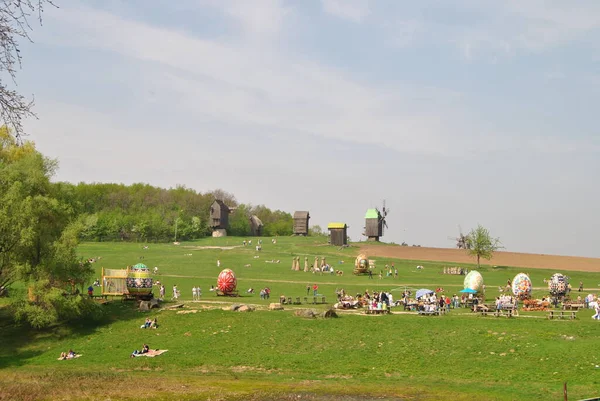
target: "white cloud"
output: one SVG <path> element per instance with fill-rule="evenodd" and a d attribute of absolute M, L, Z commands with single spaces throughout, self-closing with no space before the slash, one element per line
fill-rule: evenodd
<path fill-rule="evenodd" d="M 321 64 L 299 58 L 294 54 L 257 47 L 244 43 L 236 44 L 207 40 L 171 30 L 153 27 L 142 23 L 126 20 L 107 13 L 87 9 L 79 10 L 68 9 L 58 14 L 62 34 L 41 39 L 56 44 L 106 50 L 147 63 L 157 64 L 163 67 L 164 74 L 149 78 L 155 86 L 175 94 L 178 106 L 214 119 L 265 126 L 283 135 L 295 135 L 301 133 L 361 143 L 383 144 L 399 151 L 444 154 L 459 151 L 452 136 L 474 122 L 466 110 L 461 108 L 458 95 L 441 89 L 400 85 L 393 87 L 368 86 L 354 81 L 339 71 Z"/>
<path fill-rule="evenodd" d="M 361 22 L 369 16 L 370 13 L 369 0 L 321 0 L 325 12 L 339 18 L 355 22 Z"/>
<path fill-rule="evenodd" d="M 264 0 L 258 1 L 236 0 L 225 1 L 219 0 L 213 1 L 208 2 L 215 7 L 220 9 L 228 15 L 231 16 L 241 23 L 247 33 L 251 34 L 266 35 L 274 35 L 280 32 L 286 17 L 290 15 L 292 11 L 291 7 L 286 7 L 281 0 Z"/>

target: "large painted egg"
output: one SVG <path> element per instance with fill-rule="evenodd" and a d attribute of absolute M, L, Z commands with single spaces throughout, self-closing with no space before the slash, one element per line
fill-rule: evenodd
<path fill-rule="evenodd" d="M 568 278 L 562 274 L 556 273 L 552 275 L 548 284 L 550 294 L 555 296 L 559 296 L 566 295 L 568 287 Z"/>
<path fill-rule="evenodd" d="M 234 273 L 231 269 L 225 269 L 220 272 L 217 281 L 217 286 L 219 290 L 225 294 L 232 293 L 236 288 L 237 284 L 237 280 Z"/>
<path fill-rule="evenodd" d="M 467 275 L 464 280 L 464 287 L 465 289 L 469 288 L 475 290 L 479 292 L 483 291 L 483 284 L 484 284 L 482 275 L 477 271 L 473 270 L 467 274 Z"/>
<path fill-rule="evenodd" d="M 514 278 L 512 282 L 512 291 L 514 295 L 520 298 L 526 298 L 531 295 L 532 287 L 532 283 L 528 275 L 524 273 L 518 273 Z"/>
<path fill-rule="evenodd" d="M 150 271 L 147 266 L 141 263 L 138 263 L 129 269 L 128 275 L 126 279 L 126 284 L 129 294 L 136 295 L 146 295 L 152 293 L 152 287 L 153 281 L 151 277 Z"/>

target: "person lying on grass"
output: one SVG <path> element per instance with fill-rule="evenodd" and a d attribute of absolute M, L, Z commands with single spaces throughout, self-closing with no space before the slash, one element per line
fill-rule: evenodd
<path fill-rule="evenodd" d="M 144 354 L 149 352 L 149 346 L 146 344 L 144 344 L 141 351 L 136 350 L 135 349 L 131 355 L 131 357 L 134 357 L 139 354 Z"/>
<path fill-rule="evenodd" d="M 75 358 L 77 354 L 71 349 L 67 352 L 62 352 L 60 356 L 60 359 L 63 360 L 71 359 Z"/>

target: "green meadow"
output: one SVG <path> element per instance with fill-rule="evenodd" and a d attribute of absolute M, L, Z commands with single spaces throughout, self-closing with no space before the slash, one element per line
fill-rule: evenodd
<path fill-rule="evenodd" d="M 338 311 L 339 317 L 307 319 L 296 316 L 294 310 L 308 308 L 323 311 L 335 302 L 335 291 L 342 288 L 348 293 L 388 290 L 398 299 L 404 288 L 443 288 L 448 296 L 461 291 L 464 276 L 442 275 L 442 267 L 456 264 L 383 259 L 375 257 L 378 270 L 393 262 L 399 271 L 399 278 L 352 275 L 357 246 L 341 249 L 326 245 L 326 238 L 278 238 L 276 244 L 264 237 L 261 252 L 255 251 L 256 238 L 225 237 L 179 244 L 83 243 L 78 250 L 83 258 L 101 258 L 94 265 L 99 279 L 101 268 L 121 268 L 141 262 L 160 271 L 155 277 L 167 287 L 167 299 L 162 308 L 140 313 L 133 302 L 122 302 L 118 297 L 105 305 L 105 318 L 37 331 L 12 323 L 7 317 L 6 299 L 0 301 L 0 400 L 170 399 L 253 400 L 354 400 L 375 399 L 402 400 L 563 400 L 563 385 L 566 381 L 571 401 L 600 395 L 600 354 L 598 348 L 600 322 L 591 319 L 592 310 L 579 311 L 577 320 L 547 320 L 545 312 L 524 312 L 512 319 L 477 315 L 465 309 L 456 309 L 444 316 L 420 316 L 397 309 L 390 315 L 365 315 L 357 311 Z M 534 297 L 547 295 L 543 280 L 556 271 L 482 265 L 488 300 L 498 295 L 498 288 L 521 271 L 529 274 L 534 285 Z M 314 263 L 315 256 L 326 257 L 329 264 L 345 273 L 341 276 L 291 271 L 292 259 L 295 255 Z M 218 297 L 208 290 L 224 267 L 236 272 L 240 297 Z M 574 284 L 582 281 L 595 292 L 600 279 L 597 273 L 565 272 Z M 156 358 L 130 358 L 130 353 L 146 342 L 153 349 L 169 349 Z M 307 285 L 317 284 L 328 304 L 304 304 Z M 267 311 L 268 303 L 277 302 L 280 295 L 301 299 L 303 305 L 286 305 L 283 311 Z M 177 284 L 185 307 L 169 310 L 172 286 Z M 257 310 L 243 313 L 222 310 L 234 303 L 253 305 Z M 81 358 L 58 362 L 58 355 L 70 348 L 82 354 Z M 140 328 L 146 317 L 157 318 L 160 326 L 156 330 Z M 192 286 L 202 287 L 202 301 L 192 301 Z M 257 293 L 263 287 L 271 288 L 271 299 L 262 301 Z M 242 240 L 252 239 L 252 246 L 242 246 Z M 254 287 L 254 296 L 244 292 Z"/>

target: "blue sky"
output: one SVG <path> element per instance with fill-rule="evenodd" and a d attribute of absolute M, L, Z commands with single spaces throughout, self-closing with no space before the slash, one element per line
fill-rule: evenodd
<path fill-rule="evenodd" d="M 212 0 L 94 1 L 59 0 L 60 9 L 47 8 L 42 27 L 35 26 L 31 43 L 23 43 L 24 65 L 18 76 L 19 91 L 35 95 L 38 120 L 27 121 L 28 132 L 43 153 L 59 159 L 60 169 L 55 179 L 76 182 L 144 182 L 169 188 L 181 184 L 203 192 L 221 188 L 234 193 L 240 202 L 265 205 L 287 211 L 310 210 L 313 223 L 324 226 L 331 221 L 347 221 L 353 241 L 361 238 L 364 212 L 385 199 L 391 211 L 385 240 L 443 247 L 454 245 L 446 238 L 481 223 L 501 239 L 507 250 L 600 257 L 597 236 L 600 229 L 599 201 L 600 141 L 596 109 L 600 99 L 600 3 L 596 1 L 490 1 L 470 0 L 418 2 L 393 0 L 233 1 Z"/>

